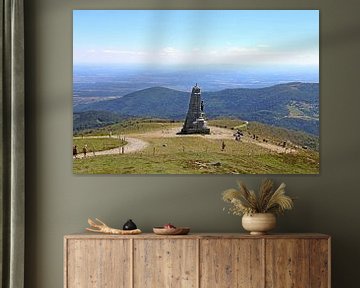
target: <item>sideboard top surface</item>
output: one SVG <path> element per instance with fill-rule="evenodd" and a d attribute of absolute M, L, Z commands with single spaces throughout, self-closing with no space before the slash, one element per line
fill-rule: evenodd
<path fill-rule="evenodd" d="M 63 237 L 66 239 L 165 239 L 163 238 L 170 239 L 172 238 L 177 239 L 212 239 L 210 238 L 223 239 L 328 239 L 331 237 L 328 235 L 317 233 L 293 233 L 279 234 L 253 235 L 242 233 L 191 233 L 187 235 L 157 235 L 153 233 L 144 233 L 136 235 L 115 235 L 96 233 L 91 233 L 85 232 L 83 233 L 78 233 L 66 235 Z"/>

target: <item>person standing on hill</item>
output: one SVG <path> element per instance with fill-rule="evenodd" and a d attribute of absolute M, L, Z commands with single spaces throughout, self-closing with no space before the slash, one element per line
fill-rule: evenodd
<path fill-rule="evenodd" d="M 87 146 L 86 144 L 83 148 L 84 159 L 85 157 L 86 159 L 87 150 Z"/>
<path fill-rule="evenodd" d="M 73 156 L 76 160 L 77 156 L 77 147 L 75 144 L 73 147 Z"/>
<path fill-rule="evenodd" d="M 221 147 L 222 147 L 221 151 L 224 151 L 226 147 L 226 145 L 224 141 L 222 141 L 222 143 Z"/>

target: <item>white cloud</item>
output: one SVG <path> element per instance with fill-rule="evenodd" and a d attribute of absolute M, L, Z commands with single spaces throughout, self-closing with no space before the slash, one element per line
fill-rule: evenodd
<path fill-rule="evenodd" d="M 301 48 L 293 49 L 275 49 L 265 44 L 260 44 L 252 47 L 240 46 L 226 46 L 221 49 L 208 49 L 201 47 L 197 47 L 187 50 L 183 50 L 176 47 L 170 46 L 163 47 L 157 50 L 150 51 L 121 49 L 106 49 L 100 50 L 90 49 L 82 51 L 78 50 L 74 51 L 74 59 L 78 62 L 89 62 L 120 63 L 132 64 L 169 65 L 237 65 L 241 66 L 248 65 L 254 66 L 271 65 L 318 65 L 319 61 L 318 49 L 308 50 Z"/>
<path fill-rule="evenodd" d="M 181 51 L 173 47 L 166 47 L 162 49 L 161 52 L 164 55 L 173 55 L 181 53 L 179 52 Z"/>

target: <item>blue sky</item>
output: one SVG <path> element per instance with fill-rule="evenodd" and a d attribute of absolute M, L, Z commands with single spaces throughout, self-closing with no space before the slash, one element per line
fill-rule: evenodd
<path fill-rule="evenodd" d="M 317 68 L 319 60 L 319 10 L 173 10 L 73 10 L 73 40 L 74 64 L 104 64 L 143 65 L 157 67 L 167 66 L 176 67 L 208 66 L 219 67 L 254 67 L 258 68 L 275 67 L 308 67 Z"/>

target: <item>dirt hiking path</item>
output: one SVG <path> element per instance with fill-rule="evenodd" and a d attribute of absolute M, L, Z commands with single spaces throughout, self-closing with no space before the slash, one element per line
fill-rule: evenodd
<path fill-rule="evenodd" d="M 132 153 L 145 149 L 149 144 L 149 143 L 140 139 L 136 138 L 129 137 L 125 137 L 126 142 L 128 143 L 124 146 L 124 154 Z M 122 148 L 117 147 L 112 149 L 87 153 L 86 157 L 90 157 L 103 155 L 107 155 L 122 154 Z M 90 137 L 84 137 L 80 139 L 101 138 L 109 138 L 108 136 L 88 136 Z M 82 153 L 77 154 L 77 158 L 84 158 L 84 154 Z M 111 138 L 118 138 L 115 134 Z"/>
<path fill-rule="evenodd" d="M 175 134 L 181 130 L 182 126 L 177 127 L 168 128 L 166 129 L 153 131 L 141 134 L 132 134 L 132 136 L 139 137 L 146 139 L 147 138 L 160 138 L 183 137 L 204 137 L 208 139 L 231 140 L 235 141 L 233 133 L 236 131 L 228 129 L 211 126 L 208 127 L 212 130 L 210 135 L 201 135 L 197 134 L 193 135 L 180 135 Z M 241 142 L 250 143 L 257 145 L 277 153 L 293 153 L 297 150 L 290 148 L 286 148 L 271 143 L 261 142 L 255 140 L 246 135 L 241 138 Z"/>
<path fill-rule="evenodd" d="M 143 133 L 137 134 L 130 134 L 134 137 L 123 136 L 128 143 L 124 147 L 124 154 L 132 153 L 140 151 L 144 149 L 149 146 L 148 142 L 142 139 L 153 138 L 160 138 L 183 137 L 204 137 L 208 139 L 218 139 L 229 140 L 235 141 L 233 135 L 234 131 L 229 129 L 210 126 L 211 131 L 211 135 L 177 135 L 176 133 L 180 131 L 182 127 L 181 126 L 175 127 Z M 277 153 L 296 153 L 296 150 L 291 148 L 285 148 L 274 144 L 262 142 L 257 141 L 247 136 L 244 136 L 241 138 L 241 142 L 250 143 L 257 145 Z M 87 157 L 106 155 L 122 154 L 121 148 L 115 148 L 107 150 L 87 153 Z M 90 136 L 86 137 L 79 138 L 79 139 L 104 138 L 109 138 L 109 136 Z M 76 158 L 84 158 L 84 153 L 79 153 Z M 111 138 L 119 139 L 119 136 L 117 135 L 112 135 Z M 142 138 L 141 140 L 138 137 Z"/>

